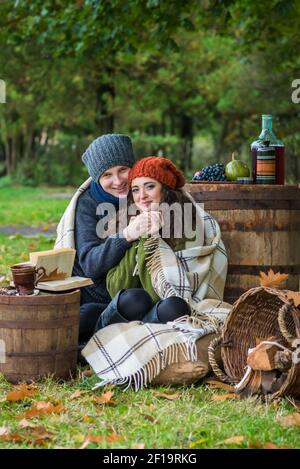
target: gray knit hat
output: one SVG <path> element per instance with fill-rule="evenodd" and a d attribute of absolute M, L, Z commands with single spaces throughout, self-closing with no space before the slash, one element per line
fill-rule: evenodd
<path fill-rule="evenodd" d="M 93 141 L 82 156 L 82 160 L 86 166 L 90 175 L 95 182 L 99 182 L 99 177 L 108 169 L 114 166 L 125 166 L 132 167 L 135 161 L 131 140 L 129 136 L 121 134 L 105 134 Z"/>

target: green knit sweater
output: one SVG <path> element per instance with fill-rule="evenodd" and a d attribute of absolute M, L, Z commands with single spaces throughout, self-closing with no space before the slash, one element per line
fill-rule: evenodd
<path fill-rule="evenodd" d="M 154 304 L 158 302 L 160 298 L 153 289 L 150 275 L 146 267 L 146 262 L 144 246 L 145 237 L 140 239 L 132 243 L 132 246 L 126 251 L 124 256 L 118 265 L 109 270 L 106 280 L 106 287 L 112 299 L 119 290 L 131 288 L 142 288 L 148 292 Z M 133 275 L 136 270 L 136 264 L 138 271 Z"/>

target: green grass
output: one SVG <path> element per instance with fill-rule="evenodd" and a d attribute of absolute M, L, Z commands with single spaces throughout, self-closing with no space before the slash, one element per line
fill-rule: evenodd
<path fill-rule="evenodd" d="M 150 387 L 135 393 L 131 388 L 125 392 L 117 387 L 113 389 L 115 405 L 101 405 L 93 403 L 93 396 L 102 395 L 102 389 L 92 390 L 96 377 L 84 378 L 78 368 L 78 376 L 71 381 L 61 382 L 49 378 L 37 383 L 38 391 L 36 395 L 17 402 L 9 402 L 5 400 L 6 393 L 13 387 L 0 374 L 0 448 L 30 448 L 39 446 L 39 442 L 33 443 L 28 435 L 29 429 L 22 429 L 18 418 L 35 402 L 46 401 L 63 403 L 63 410 L 59 413 L 36 417 L 29 419 L 33 424 L 43 428 L 53 436 L 41 443 L 47 448 L 63 447 L 80 448 L 88 435 L 104 436 L 102 443 L 90 443 L 87 448 L 133 448 L 140 444 L 147 448 L 246 448 L 260 445 L 263 447 L 266 442 L 293 448 L 300 448 L 300 436 L 299 427 L 283 428 L 278 421 L 278 417 L 295 412 L 292 406 L 286 399 L 274 404 L 267 404 L 253 398 L 222 401 L 212 401 L 213 393 L 221 394 L 223 391 L 213 391 L 203 384 L 173 389 L 160 387 L 160 391 L 171 393 L 179 392 L 180 396 L 172 402 L 155 396 L 155 389 Z M 40 224 L 59 220 L 68 200 L 60 200 L 42 199 L 48 190 L 24 188 L 0 188 L 0 223 L 11 223 L 14 218 L 17 224 Z M 29 238 L 19 235 L 7 237 L 0 234 L 0 274 L 8 274 L 10 265 L 28 259 L 28 251 L 48 249 L 52 248 L 54 239 L 43 236 Z M 6 427 L 21 437 L 21 441 L 6 441 L 1 438 L 1 427 Z M 223 443 L 225 439 L 241 435 L 245 437 L 240 445 Z M 111 444 L 104 437 L 114 433 L 123 438 Z M 77 399 L 70 400 L 71 395 L 77 390 L 87 391 Z M 28 221 L 32 215 L 32 222 Z"/>
<path fill-rule="evenodd" d="M 50 188 L 46 187 L 36 188 L 17 186 L 0 188 L 0 224 L 13 225 L 33 226 L 49 224 L 58 222 L 70 199 L 54 197 L 56 193 L 67 192 L 71 196 L 75 189 L 69 188 L 65 189 L 59 188 Z"/>
<path fill-rule="evenodd" d="M 14 235 L 10 236 L 6 236 L 0 233 L 0 277 L 9 275 L 9 266 L 10 266 L 16 263 L 29 260 L 29 252 L 52 249 L 54 244 L 54 238 L 42 235 L 35 237 L 26 237 L 19 234 Z"/>
<path fill-rule="evenodd" d="M 26 433 L 26 429 L 21 429 L 18 418 L 35 402 L 43 401 L 63 404 L 62 412 L 27 419 L 34 424 L 43 428 L 53 436 L 43 442 L 43 446 L 50 448 L 60 447 L 79 448 L 90 435 L 103 437 L 103 442 L 91 443 L 87 447 L 112 448 L 132 448 L 142 444 L 146 448 L 231 448 L 235 447 L 246 448 L 253 446 L 263 445 L 268 442 L 281 446 L 296 448 L 300 446 L 300 438 L 299 429 L 295 428 L 286 429 L 278 424 L 277 418 L 293 411 L 289 402 L 283 400 L 276 407 L 272 404 L 267 405 L 253 398 L 240 400 L 216 402 L 211 399 L 213 393 L 222 393 L 222 391 L 213 391 L 202 385 L 178 388 L 174 390 L 165 387 L 149 388 L 136 392 L 130 389 L 124 392 L 119 388 L 113 388 L 115 405 L 102 405 L 93 403 L 93 397 L 101 395 L 105 390 L 98 389 L 93 392 L 92 387 L 95 383 L 95 378 L 84 378 L 79 376 L 76 380 L 59 383 L 49 377 L 38 384 L 38 394 L 18 402 L 0 402 L 0 427 L 8 427 L 14 433 Z M 0 448 L 19 448 L 34 447 L 38 444 L 30 442 L 25 438 L 24 442 L 0 441 Z M 175 401 L 169 401 L 154 395 L 157 390 L 169 393 L 179 392 L 179 396 Z M 0 381 L 0 399 L 12 388 L 3 377 Z M 245 437 L 240 445 L 223 443 L 225 439 L 241 435 Z M 113 433 L 117 434 L 121 440 L 111 443 L 106 441 L 104 437 Z M 71 400 L 71 395 L 78 389 L 87 391 L 78 398 Z"/>

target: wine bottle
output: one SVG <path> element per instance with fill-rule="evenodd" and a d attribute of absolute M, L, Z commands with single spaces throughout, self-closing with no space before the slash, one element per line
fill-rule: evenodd
<path fill-rule="evenodd" d="M 256 177 L 257 155 L 257 149 L 262 146 L 264 141 L 269 141 L 270 146 L 275 147 L 275 173 L 276 171 L 275 180 L 275 184 L 284 185 L 285 175 L 285 147 L 282 141 L 276 137 L 273 131 L 272 126 L 272 115 L 262 115 L 262 129 L 258 139 L 252 142 L 251 146 L 252 162 L 252 171 L 253 183 L 256 183 Z"/>

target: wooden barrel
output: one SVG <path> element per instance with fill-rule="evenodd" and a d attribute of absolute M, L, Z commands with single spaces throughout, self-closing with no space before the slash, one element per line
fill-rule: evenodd
<path fill-rule="evenodd" d="M 71 373 L 75 370 L 77 361 L 77 350 L 79 327 L 80 290 L 58 294 L 51 294 L 41 293 L 36 296 L 0 296 L 0 343 L 1 351 L 0 370 L 10 382 L 32 381 L 53 373 L 54 377 L 67 379 L 71 377 Z"/>
<path fill-rule="evenodd" d="M 228 272 L 224 295 L 225 301 L 232 303 L 242 294 L 249 289 L 259 285 L 259 271 L 267 272 L 271 268 L 276 272 L 285 273 L 289 275 L 286 285 L 288 289 L 299 291 L 300 257 L 299 241 L 300 237 L 300 188 L 296 185 L 279 186 L 230 184 L 191 183 L 185 185 L 185 190 L 191 193 L 197 202 L 204 204 L 204 209 L 212 215 L 219 223 L 222 233 L 222 238 L 227 250 L 229 263 Z"/>

